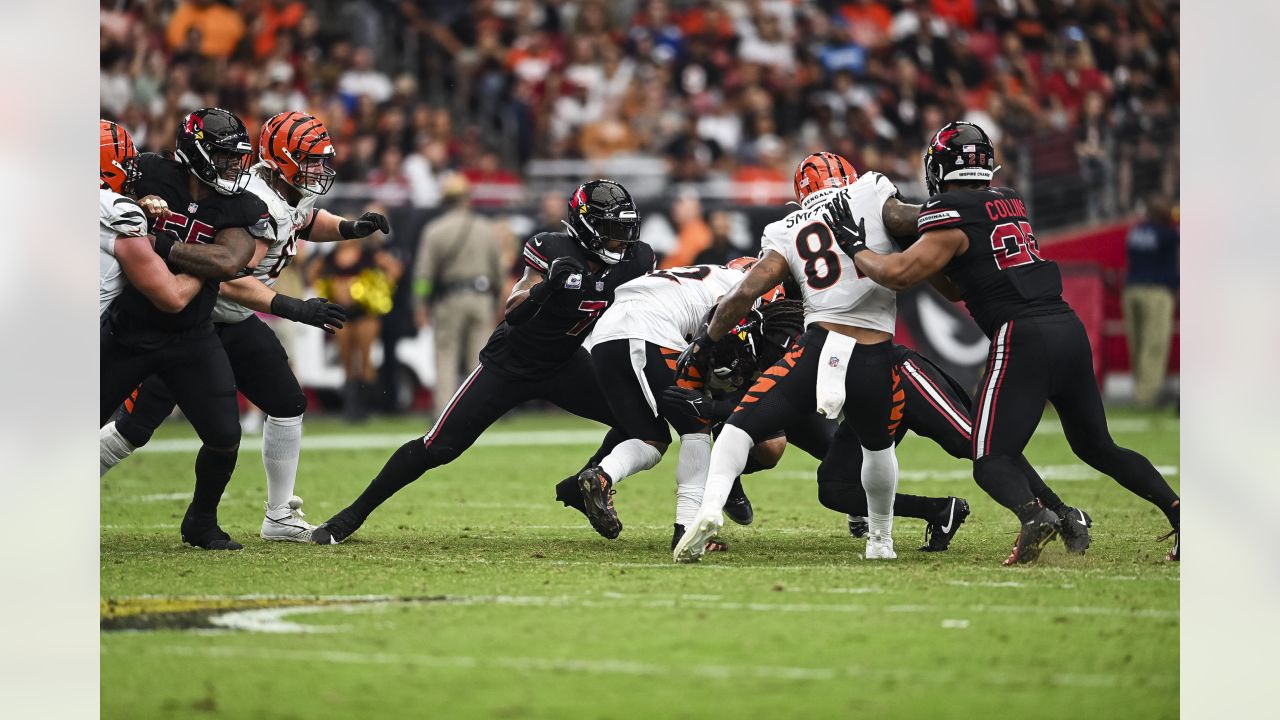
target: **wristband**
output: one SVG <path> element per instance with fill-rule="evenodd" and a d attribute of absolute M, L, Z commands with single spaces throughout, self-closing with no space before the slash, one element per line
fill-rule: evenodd
<path fill-rule="evenodd" d="M 155 239 L 153 248 L 157 255 L 163 259 L 167 260 L 175 243 L 173 237 L 167 233 L 163 232 L 159 232 L 154 235 Z"/>

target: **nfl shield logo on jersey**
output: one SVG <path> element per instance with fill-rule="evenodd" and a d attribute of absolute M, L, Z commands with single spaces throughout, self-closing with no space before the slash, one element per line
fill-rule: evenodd
<path fill-rule="evenodd" d="M 840 361 L 838 356 L 833 355 L 829 359 L 828 363 L 830 367 L 838 367 Z"/>
<path fill-rule="evenodd" d="M 196 213 L 198 209 L 198 204 L 193 202 L 189 204 L 188 208 L 188 212 L 192 214 Z"/>

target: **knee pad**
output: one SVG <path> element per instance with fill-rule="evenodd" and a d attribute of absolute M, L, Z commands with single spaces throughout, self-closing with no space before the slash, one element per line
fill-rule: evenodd
<path fill-rule="evenodd" d="M 1013 457 L 999 455 L 987 455 L 973 462 L 973 477 L 977 485 L 990 494 L 993 483 L 999 482 L 1000 478 L 1012 475 L 1021 477 L 1022 473 Z"/>
<path fill-rule="evenodd" d="M 280 398 L 260 407 L 265 414 L 271 417 L 279 419 L 287 419 L 303 416 L 308 406 L 306 395 L 300 392 Z"/>
<path fill-rule="evenodd" d="M 425 459 L 428 469 L 447 464 L 451 462 L 461 455 L 461 451 L 454 447 L 443 445 L 434 442 L 424 446 L 425 455 Z"/>

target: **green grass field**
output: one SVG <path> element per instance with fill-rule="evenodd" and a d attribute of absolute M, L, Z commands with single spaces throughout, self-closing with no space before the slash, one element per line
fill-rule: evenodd
<path fill-rule="evenodd" d="M 626 529 L 616 542 L 597 537 L 579 514 L 553 501 L 555 482 L 580 466 L 594 446 L 595 425 L 556 414 L 533 413 L 502 422 L 473 450 L 394 496 L 349 543 L 333 547 L 266 543 L 257 537 L 266 485 L 255 438 L 248 436 L 221 510 L 222 527 L 247 546 L 240 552 L 209 553 L 181 546 L 177 528 L 192 485 L 189 426 L 170 422 L 153 444 L 105 477 L 101 498 L 101 704 L 105 718 L 609 718 L 724 717 L 1173 718 L 1178 716 L 1179 568 L 1164 561 L 1166 523 L 1157 510 L 1075 461 L 1049 415 L 1027 454 L 1067 502 L 1087 509 L 1095 519 L 1094 544 L 1085 557 L 1069 556 L 1055 543 L 1034 567 L 1002 568 L 1017 524 L 971 482 L 968 466 L 911 436 L 898 450 L 905 493 L 967 496 L 974 512 L 946 554 L 918 553 L 924 524 L 900 518 L 895 528 L 898 561 L 868 563 L 840 517 L 817 504 L 813 472 L 818 462 L 791 448 L 778 469 L 746 478 L 757 519 L 751 527 L 727 526 L 729 549 L 694 566 L 674 566 L 668 550 L 674 501 L 674 451 L 658 468 L 623 482 L 615 499 Z M 310 520 L 320 522 L 355 498 L 396 445 L 425 430 L 421 420 L 378 421 L 355 429 L 319 418 L 308 422 L 304 447 L 297 486 Z M 1147 454 L 1177 487 L 1178 422 L 1170 416 L 1114 412 L 1112 430 L 1120 443 Z"/>

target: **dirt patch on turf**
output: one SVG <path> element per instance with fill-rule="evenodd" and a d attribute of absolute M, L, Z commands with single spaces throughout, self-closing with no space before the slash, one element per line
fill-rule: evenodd
<path fill-rule="evenodd" d="M 420 602 L 446 598 L 417 598 L 409 599 L 380 596 L 328 598 L 324 597 L 274 597 L 270 596 L 216 597 L 189 597 L 143 596 L 142 597 L 106 598 L 100 601 L 100 629 L 107 632 L 122 631 L 226 629 L 226 625 L 217 623 L 214 619 L 248 611 L 290 608 L 346 608 L 356 605 L 383 604 L 409 601 Z"/>

